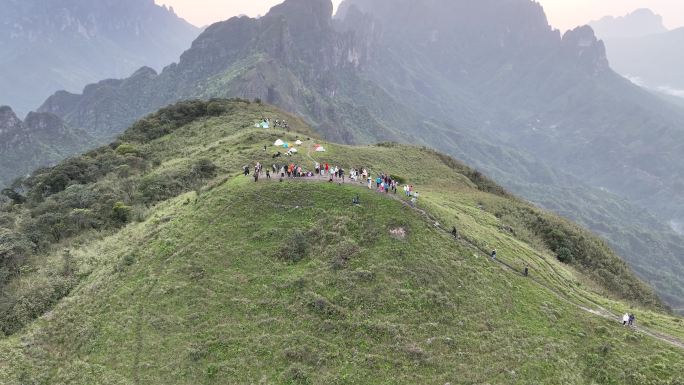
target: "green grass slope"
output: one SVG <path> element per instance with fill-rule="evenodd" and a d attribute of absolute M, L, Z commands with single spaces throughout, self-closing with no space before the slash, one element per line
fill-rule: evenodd
<path fill-rule="evenodd" d="M 21 325 L 0 341 L 0 383 L 15 384 L 535 384 L 677 384 L 684 380 L 684 350 L 652 335 L 668 336 L 674 342 L 683 336 L 681 319 L 658 312 L 659 302 L 603 244 L 585 231 L 512 197 L 484 177 L 449 158 L 424 149 L 393 145 L 354 147 L 325 143 L 328 153 L 308 152 L 315 140 L 300 121 L 288 116 L 298 133 L 253 129 L 254 119 L 287 115 L 270 107 L 235 101 L 197 107 L 176 106 L 149 117 L 129 130 L 119 143 L 89 155 L 100 159 L 110 152 L 128 153 L 128 169 L 96 173 L 81 185 L 103 195 L 130 209 L 123 223 L 105 223 L 67 234 L 38 248 L 5 286 L 3 297 L 26 295 L 35 287 L 54 287 L 50 281 L 68 282 L 62 296 L 56 295 L 44 314 L 32 322 L 18 301 L 4 311 L 23 316 Z M 410 208 L 402 198 L 375 193 L 359 185 L 304 181 L 259 181 L 238 175 L 243 164 L 259 160 L 268 164 L 273 147 L 262 149 L 277 138 L 293 139 L 305 139 L 299 154 L 289 160 L 309 166 L 315 160 L 390 172 L 414 184 L 421 193 L 418 211 Z M 17 231 L 50 201 L 65 200 L 76 184 L 46 195 L 46 186 L 55 186 L 48 171 L 34 175 L 26 184 L 43 187 L 40 200 L 30 189 L 25 203 L 4 209 L 6 231 Z M 167 177 L 195 168 L 199 159 L 210 159 L 216 169 L 204 177 L 169 185 Z M 627 330 L 603 315 L 634 310 L 649 329 Z M 497 247 L 501 261 L 519 271 L 527 263 L 533 272 L 529 279 L 484 256 L 484 251 Z M 442 230 L 457 227 L 459 240 Z M 353 207 L 350 200 L 358 195 L 362 205 Z M 559 249 L 564 257 L 567 263 L 558 262 Z"/>

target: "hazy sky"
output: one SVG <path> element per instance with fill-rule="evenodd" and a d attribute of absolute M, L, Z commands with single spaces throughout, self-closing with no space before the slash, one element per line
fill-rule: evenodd
<path fill-rule="evenodd" d="M 551 23 L 555 27 L 564 30 L 583 24 L 606 15 L 621 16 L 638 8 L 650 8 L 664 17 L 667 27 L 672 28 L 684 26 L 684 0 L 538 0 L 544 7 Z M 192 23 L 201 26 L 242 14 L 254 16 L 266 13 L 270 7 L 283 1 L 281 0 L 154 0 L 159 4 L 166 4 L 174 7 L 177 13 Z M 333 0 L 335 4 L 339 4 L 342 0 Z"/>

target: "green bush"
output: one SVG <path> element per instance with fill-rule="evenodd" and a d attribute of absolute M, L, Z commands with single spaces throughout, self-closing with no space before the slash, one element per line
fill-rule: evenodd
<path fill-rule="evenodd" d="M 280 259 L 290 262 L 298 262 L 302 260 L 306 257 L 308 253 L 309 247 L 308 241 L 305 234 L 300 231 L 295 231 L 290 238 L 281 249 L 278 255 Z"/>
<path fill-rule="evenodd" d="M 122 223 L 127 223 L 130 219 L 132 211 L 132 207 L 128 206 L 123 202 L 116 202 L 112 209 L 112 216 L 115 221 Z"/>
<path fill-rule="evenodd" d="M 116 152 L 117 154 L 122 156 L 129 155 L 133 155 L 137 156 L 141 154 L 138 148 L 132 144 L 128 143 L 123 143 L 116 148 Z"/>

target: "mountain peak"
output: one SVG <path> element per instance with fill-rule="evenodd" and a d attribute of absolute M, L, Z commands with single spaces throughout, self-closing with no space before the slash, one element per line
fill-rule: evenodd
<path fill-rule="evenodd" d="M 603 39 L 637 37 L 667 32 L 667 28 L 664 25 L 663 18 L 648 8 L 642 8 L 620 17 L 606 16 L 599 20 L 588 23 L 595 31 L 598 36 Z"/>
<path fill-rule="evenodd" d="M 562 40 L 562 44 L 565 54 L 571 56 L 574 61 L 581 65 L 585 65 L 590 67 L 596 72 L 609 69 L 609 63 L 607 57 L 605 44 L 600 40 L 598 40 L 591 26 L 582 26 L 566 32 L 563 36 Z"/>
<path fill-rule="evenodd" d="M 22 123 L 20 119 L 16 115 L 12 109 L 8 106 L 0 106 L 0 135 L 10 132 L 14 131 L 21 127 Z"/>
<path fill-rule="evenodd" d="M 331 0 L 287 0 L 282 3 L 271 8 L 271 9 L 266 16 L 281 16 L 302 18 L 306 18 L 310 20 L 321 21 L 329 23 L 332 18 L 333 12 L 333 5 Z"/>

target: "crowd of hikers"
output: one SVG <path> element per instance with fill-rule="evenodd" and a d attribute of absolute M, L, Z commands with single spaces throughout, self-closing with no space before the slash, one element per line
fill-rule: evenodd
<path fill-rule="evenodd" d="M 300 164 L 292 162 L 283 164 L 279 163 L 273 163 L 270 168 L 265 168 L 261 163 L 257 162 L 254 166 L 254 171 L 252 175 L 256 183 L 264 174 L 267 179 L 271 179 L 271 175 L 278 175 L 280 180 L 299 178 L 315 178 L 324 179 L 331 183 L 358 183 L 362 185 L 366 185 L 368 189 L 387 194 L 397 194 L 399 188 L 401 184 L 396 178 L 385 172 L 378 174 L 374 179 L 369 169 L 362 167 L 352 168 L 348 171 L 339 166 L 316 162 L 312 171 L 306 169 L 306 167 Z M 420 196 L 413 185 L 405 184 L 402 188 L 411 206 L 415 207 Z M 250 165 L 243 166 L 243 172 L 245 176 L 250 176 Z"/>

